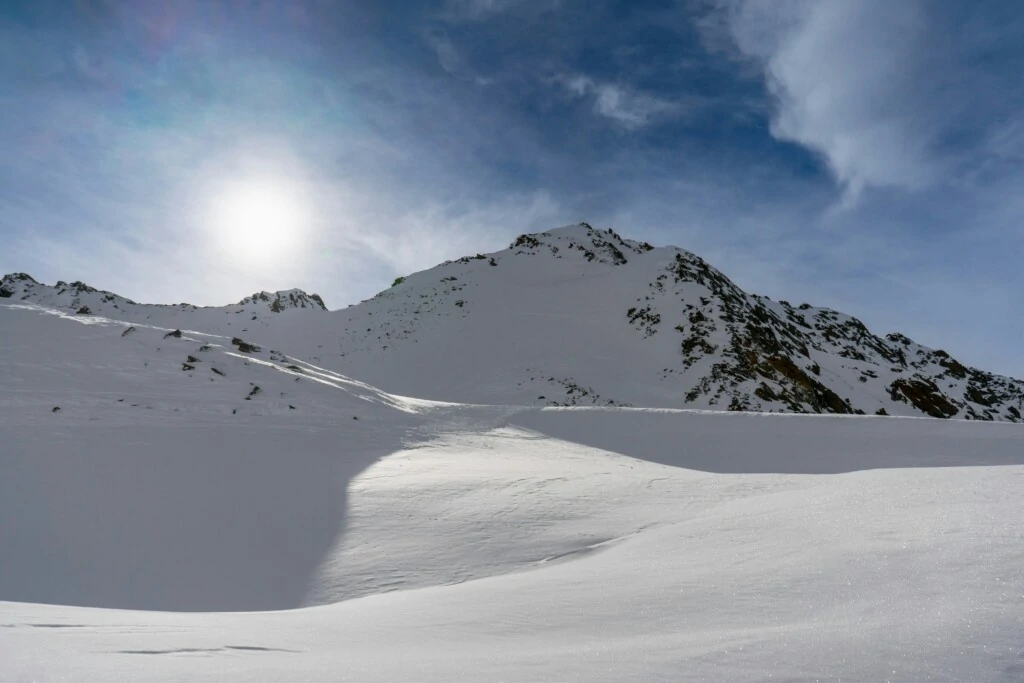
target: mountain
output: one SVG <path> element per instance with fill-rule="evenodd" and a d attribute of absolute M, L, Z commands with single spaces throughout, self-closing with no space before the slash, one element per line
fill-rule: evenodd
<path fill-rule="evenodd" d="M 335 314 L 340 332 L 337 367 L 392 391 L 448 400 L 557 405 L 622 405 L 752 411 L 908 415 L 1020 422 L 1024 409 L 1024 383 L 963 365 L 944 351 L 927 348 L 900 334 L 873 335 L 860 320 L 836 311 L 748 294 L 696 254 L 674 247 L 658 248 L 583 224 L 520 236 L 504 251 L 458 259 L 407 277 L 370 300 Z"/>
<path fill-rule="evenodd" d="M 656 248 L 583 223 L 519 237 L 504 251 L 463 257 L 403 278 L 373 298 L 340 311 L 325 312 L 319 297 L 298 291 L 256 294 L 232 308 L 146 307 L 78 283 L 47 288 L 24 275 L 6 275 L 2 285 L 12 298 L 73 311 L 157 321 L 227 334 L 241 332 L 394 393 L 446 401 L 514 405 L 606 405 L 772 412 L 896 415 L 1024 422 L 1024 382 L 963 365 L 944 351 L 923 346 L 901 334 L 875 335 L 858 319 L 836 311 L 748 294 L 699 256 L 676 247 Z M 286 323 L 272 312 L 290 314 Z"/>

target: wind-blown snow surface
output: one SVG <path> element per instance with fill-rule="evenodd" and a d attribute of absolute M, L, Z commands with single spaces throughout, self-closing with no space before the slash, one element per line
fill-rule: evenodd
<path fill-rule="evenodd" d="M 547 408 L 440 403 L 396 397 L 253 340 L 159 328 L 16 303 L 0 306 L 0 601 L 0 680 L 382 680 L 1020 680 L 1024 675 L 1024 430 L 1018 425 L 911 418 L 774 415 L 625 408 Z"/>

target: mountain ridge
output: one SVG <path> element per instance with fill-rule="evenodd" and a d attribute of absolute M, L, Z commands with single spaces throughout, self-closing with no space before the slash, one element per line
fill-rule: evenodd
<path fill-rule="evenodd" d="M 560 405 L 629 405 L 747 411 L 898 415 L 1023 422 L 1024 382 L 963 365 L 945 351 L 920 345 L 900 333 L 876 336 L 857 318 L 826 308 L 793 304 L 747 293 L 698 255 L 674 246 L 656 247 L 581 223 L 543 232 L 519 235 L 504 251 L 458 258 L 403 278 L 371 299 L 324 315 L 303 316 L 306 357 L 396 393 L 432 399 L 490 403 Z M 289 333 L 263 312 L 276 306 L 326 312 L 320 298 L 294 289 L 275 294 L 260 292 L 237 303 L 272 344 L 284 346 Z M 3 286 L 14 294 L 44 286 L 6 275 Z M 80 298 L 62 302 L 66 311 L 84 299 Z M 194 308 L 179 312 L 183 320 L 199 309 Z M 99 310 L 113 302 L 100 299 Z"/>
<path fill-rule="evenodd" d="M 12 299 L 45 305 L 67 310 L 85 307 L 91 310 L 89 304 L 110 304 L 110 308 L 119 309 L 122 305 L 149 306 L 165 309 L 195 310 L 206 310 L 247 307 L 259 310 L 266 308 L 271 312 L 278 313 L 291 308 L 308 308 L 324 311 L 328 310 L 320 295 L 296 288 L 271 292 L 262 290 L 242 299 L 236 303 L 219 306 L 202 306 L 186 303 L 161 304 L 157 303 L 143 304 L 118 294 L 93 287 L 81 281 L 67 282 L 60 280 L 51 286 L 41 283 L 27 273 L 14 272 L 0 277 L 0 299 Z M 100 305 L 96 308 L 106 308 Z"/>

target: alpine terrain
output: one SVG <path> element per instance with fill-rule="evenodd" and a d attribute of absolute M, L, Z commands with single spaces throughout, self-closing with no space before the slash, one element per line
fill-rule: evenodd
<path fill-rule="evenodd" d="M 46 285 L 21 272 L 0 282 L 0 681 L 248 680 L 365 681 L 877 680 L 1016 681 L 1024 679 L 1024 425 L 1024 383 L 971 367 L 895 333 L 877 337 L 848 314 L 749 295 L 692 252 L 634 241 L 581 224 L 518 237 L 505 251 L 464 257 L 403 278 L 368 301 L 332 312 L 319 296 L 298 290 L 258 292 L 230 306 L 149 305 L 77 282 Z"/>
<path fill-rule="evenodd" d="M 45 287 L 23 273 L 4 276 L 0 296 L 84 315 L 95 314 L 168 326 L 188 324 L 208 331 L 257 334 L 297 353 L 398 393 L 453 401 L 526 405 L 588 405 L 699 408 L 740 411 L 898 415 L 1024 422 L 1024 382 L 963 365 L 943 350 L 927 348 L 898 333 L 876 336 L 857 319 L 837 311 L 747 294 L 699 256 L 675 247 L 657 248 L 582 224 L 519 237 L 504 251 L 461 258 L 403 278 L 371 300 L 329 313 L 320 297 L 297 290 L 255 294 L 232 306 L 201 309 L 190 305 L 144 306 L 78 282 Z"/>

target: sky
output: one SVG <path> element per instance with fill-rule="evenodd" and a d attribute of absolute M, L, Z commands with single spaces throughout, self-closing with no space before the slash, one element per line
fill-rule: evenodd
<path fill-rule="evenodd" d="M 979 367 L 1024 378 L 1024 10 L 1016 0 L 587 0 L 281 0 L 0 0 L 0 272 L 25 271 L 45 282 L 79 280 L 145 302 L 221 305 L 258 291 L 303 287 L 337 309 L 370 297 L 400 276 L 461 255 L 504 248 L 516 235 L 582 221 L 629 237 L 694 250 L 751 293 L 835 308 L 860 317 L 876 334 L 897 330 Z"/>

